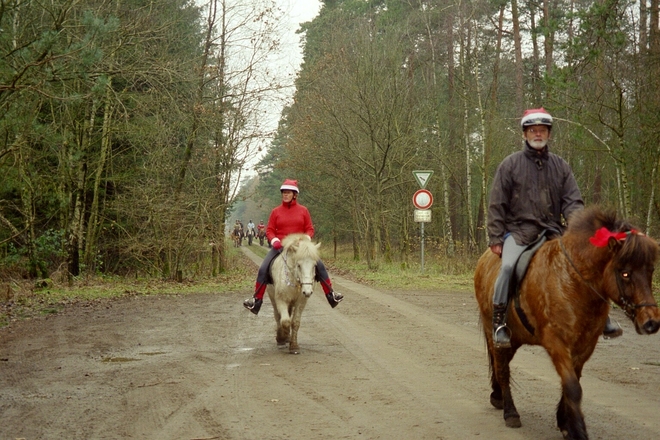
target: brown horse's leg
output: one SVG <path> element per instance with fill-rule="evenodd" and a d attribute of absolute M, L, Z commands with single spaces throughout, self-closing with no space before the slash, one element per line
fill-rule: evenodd
<path fill-rule="evenodd" d="M 491 385 L 492 391 L 490 397 L 490 401 L 491 405 L 497 409 L 503 410 L 503 405 L 502 390 L 500 385 L 497 379 L 495 374 L 493 356 L 490 350 L 488 352 L 491 377 Z"/>
<path fill-rule="evenodd" d="M 561 377 L 562 381 L 562 395 L 558 405 L 556 414 L 558 427 L 566 439 L 575 440 L 586 440 L 588 437 L 586 426 L 581 408 L 582 389 L 579 381 L 581 374 L 581 366 L 574 369 L 562 368 L 555 364 L 557 371 Z"/>
<path fill-rule="evenodd" d="M 503 413 L 503 417 L 507 427 L 516 428 L 521 427 L 520 417 L 513 400 L 510 387 L 510 369 L 509 365 L 518 347 L 492 349 L 492 339 L 489 343 L 489 351 L 491 351 L 493 356 L 493 367 L 495 379 L 500 388 Z M 496 387 L 493 385 L 493 393 L 496 393 Z M 493 399 L 493 394 L 491 394 L 491 404 Z"/>

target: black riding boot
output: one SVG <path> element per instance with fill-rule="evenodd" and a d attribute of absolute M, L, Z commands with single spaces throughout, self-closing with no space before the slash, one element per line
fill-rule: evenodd
<path fill-rule="evenodd" d="M 511 348 L 511 336 L 510 329 L 506 325 L 505 321 L 507 309 L 506 305 L 494 305 L 493 310 L 493 343 L 495 348 Z"/>
<path fill-rule="evenodd" d="M 332 308 L 335 308 L 343 299 L 343 295 L 337 292 L 333 291 L 331 291 L 325 295 L 328 301 Z"/>
<path fill-rule="evenodd" d="M 263 302 L 263 300 L 262 299 L 258 299 L 253 297 L 248 299 L 243 302 L 244 307 L 249 310 L 256 315 L 258 315 L 260 309 Z"/>
<path fill-rule="evenodd" d="M 609 316 L 608 316 L 606 324 L 603 331 L 603 337 L 606 339 L 610 339 L 615 338 L 621 336 L 623 332 L 621 326 L 615 320 L 613 323 Z"/>

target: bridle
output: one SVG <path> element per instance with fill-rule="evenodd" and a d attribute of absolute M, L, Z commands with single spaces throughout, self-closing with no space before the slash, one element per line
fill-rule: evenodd
<path fill-rule="evenodd" d="M 289 276 L 291 272 L 286 257 L 286 253 L 282 251 L 281 256 L 285 264 L 286 280 L 285 280 L 287 285 L 290 286 L 296 286 L 291 281 Z M 296 273 L 296 277 L 297 279 L 295 281 L 302 286 L 309 285 L 313 287 L 313 282 L 302 282 L 301 283 L 300 278 Z"/>
<path fill-rule="evenodd" d="M 616 273 L 616 278 L 617 284 L 619 291 L 619 301 L 626 315 L 632 320 L 634 319 L 636 310 L 640 308 L 647 307 L 658 307 L 658 304 L 647 303 L 635 304 L 629 301 L 623 294 L 625 288 L 623 285 L 623 277 L 618 273 Z"/>
<path fill-rule="evenodd" d="M 625 289 L 623 285 L 623 279 L 619 273 L 615 273 L 615 275 L 619 292 L 618 304 L 620 304 L 623 309 L 626 316 L 632 320 L 634 320 L 637 309 L 645 307 L 658 307 L 658 305 L 650 303 L 634 304 L 624 295 Z M 572 267 L 586 286 L 588 286 L 600 299 L 609 304 L 610 301 L 602 296 L 591 283 L 584 278 L 569 255 L 564 245 L 561 236 L 559 242 L 562 251 Z"/>

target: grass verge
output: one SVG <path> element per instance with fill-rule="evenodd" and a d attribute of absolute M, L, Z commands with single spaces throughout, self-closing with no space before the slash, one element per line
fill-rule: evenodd
<path fill-rule="evenodd" d="M 179 282 L 161 280 L 152 278 L 136 279 L 117 277 L 91 277 L 75 280 L 73 286 L 59 285 L 49 280 L 43 281 L 38 288 L 33 282 L 13 283 L 11 296 L 4 297 L 0 287 L 0 328 L 13 321 L 57 313 L 67 306 L 89 304 L 115 298 L 137 295 L 156 295 L 206 293 L 220 294 L 230 292 L 249 291 L 253 288 L 256 271 L 255 266 L 240 250 L 229 245 L 227 249 L 227 271 L 216 277 L 197 277 Z M 338 249 L 336 254 L 329 258 L 327 249 L 321 247 L 323 259 L 330 272 L 370 286 L 386 290 L 431 290 L 472 291 L 474 262 L 467 259 L 450 259 L 429 257 L 423 269 L 418 262 L 379 262 L 376 270 L 363 261 L 355 261 L 349 249 Z M 269 248 L 253 244 L 249 249 L 261 257 L 265 256 Z M 660 276 L 654 276 L 654 290 L 656 301 L 660 301 Z"/>

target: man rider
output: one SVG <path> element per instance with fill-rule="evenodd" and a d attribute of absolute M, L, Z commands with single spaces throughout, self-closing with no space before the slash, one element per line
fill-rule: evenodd
<path fill-rule="evenodd" d="M 494 286 L 493 307 L 493 343 L 496 348 L 507 348 L 511 346 L 511 333 L 505 322 L 508 302 L 509 282 L 515 265 L 522 252 L 546 230 L 555 231 L 557 235 L 563 233 L 572 213 L 583 208 L 584 204 L 571 168 L 563 159 L 549 151 L 548 143 L 553 123 L 552 116 L 542 108 L 526 110 L 521 120 L 522 136 L 524 140 L 523 149 L 506 157 L 498 166 L 492 185 L 488 210 L 488 224 L 489 246 L 492 252 L 501 257 L 501 268 Z M 621 334 L 620 327 L 614 326 L 609 319 L 603 333 L 605 337 L 615 337 Z"/>

